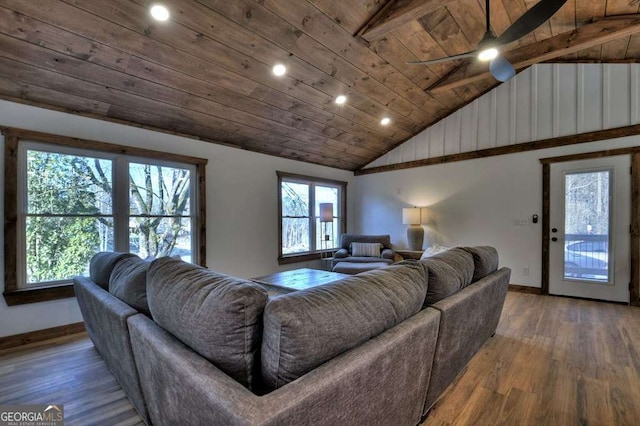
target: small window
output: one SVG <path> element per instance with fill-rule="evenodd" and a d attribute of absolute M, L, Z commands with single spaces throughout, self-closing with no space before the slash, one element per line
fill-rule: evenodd
<path fill-rule="evenodd" d="M 279 257 L 280 263 L 288 263 L 319 258 L 321 253 L 332 251 L 337 248 L 339 235 L 345 231 L 346 225 L 344 219 L 346 215 L 346 182 L 334 181 L 311 177 L 278 172 L 279 202 L 279 222 L 280 226 L 279 245 Z"/>

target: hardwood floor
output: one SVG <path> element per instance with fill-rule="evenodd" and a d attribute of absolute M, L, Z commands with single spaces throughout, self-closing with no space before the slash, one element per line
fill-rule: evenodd
<path fill-rule="evenodd" d="M 470 362 L 466 370 L 447 391 L 432 410 L 423 425 L 473 424 L 542 425 L 636 425 L 640 423 L 640 309 L 614 304 L 540 295 L 509 292 L 497 332 Z"/>
<path fill-rule="evenodd" d="M 144 425 L 118 384 L 93 346 L 86 333 L 81 333 L 75 335 L 6 350 L 0 352 L 0 405 L 7 404 L 50 403 L 64 405 L 65 425 Z"/>
<path fill-rule="evenodd" d="M 523 425 L 565 425 L 580 424 L 603 425 L 637 425 L 640 421 L 640 309 L 613 304 L 521 293 L 509 292 L 501 320 L 495 337 L 489 340 L 432 410 L 422 425 Z M 19 403 L 64 403 L 66 425 L 131 425 L 143 424 L 84 333 L 77 335 L 8 350 L 0 351 L 0 404 Z"/>

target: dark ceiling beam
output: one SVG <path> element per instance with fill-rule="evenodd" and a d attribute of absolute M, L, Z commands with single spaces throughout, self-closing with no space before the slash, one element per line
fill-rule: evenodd
<path fill-rule="evenodd" d="M 391 0 L 376 13 L 356 34 L 370 42 L 381 37 L 399 27 L 410 22 L 418 19 L 456 0 Z"/>
<path fill-rule="evenodd" d="M 504 57 L 510 61 L 517 70 L 521 70 L 534 64 L 547 61 L 565 55 L 573 53 L 623 37 L 627 37 L 640 32 L 640 16 L 630 17 L 597 21 L 568 32 L 557 35 L 548 39 L 513 50 L 504 53 Z M 476 61 L 468 61 L 437 82 L 427 90 L 433 93 L 441 93 L 462 86 L 491 77 L 487 64 Z"/>

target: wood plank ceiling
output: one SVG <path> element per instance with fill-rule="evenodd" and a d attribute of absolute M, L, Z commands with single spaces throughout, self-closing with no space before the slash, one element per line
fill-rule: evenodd
<path fill-rule="evenodd" d="M 484 0 L 164 0 L 172 19 L 164 23 L 154 21 L 148 13 L 149 0 L 0 0 L 0 98 L 166 131 L 282 157 L 351 170 L 358 169 L 498 84 L 481 66 L 458 61 L 430 66 L 405 64 L 409 61 L 432 59 L 472 50 L 484 34 Z M 520 70 L 540 60 L 568 62 L 637 62 L 640 56 L 639 0 L 569 0 L 547 23 L 507 47 L 505 54 Z M 498 35 L 537 2 L 532 0 L 492 0 L 491 5 L 492 26 Z M 275 63 L 284 63 L 289 69 L 284 77 L 275 77 L 270 70 Z M 347 95 L 346 105 L 335 105 L 335 96 Z M 387 127 L 379 124 L 383 116 L 392 119 Z"/>

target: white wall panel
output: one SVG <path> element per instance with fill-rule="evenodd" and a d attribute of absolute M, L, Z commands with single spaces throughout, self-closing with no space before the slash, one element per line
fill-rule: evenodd
<path fill-rule="evenodd" d="M 495 96 L 493 100 L 495 103 L 495 119 L 491 121 L 495 129 L 494 146 L 502 146 L 511 144 L 511 130 L 510 126 L 511 118 L 511 109 L 515 110 L 516 104 L 512 103 L 511 90 L 511 85 L 508 83 L 499 86 L 495 91 Z"/>
<path fill-rule="evenodd" d="M 514 78 L 510 82 L 514 88 L 516 99 L 513 103 L 515 106 L 515 131 L 516 135 L 514 143 L 521 143 L 533 140 L 531 131 L 532 121 L 532 72 L 526 71 L 521 73 Z"/>
<path fill-rule="evenodd" d="M 554 118 L 557 131 L 554 136 L 563 136 L 577 134 L 577 101 L 578 83 L 576 77 L 577 65 L 573 64 L 567 64 L 565 65 L 555 65 L 556 86 L 554 90 L 557 101 L 554 107 Z"/>
<path fill-rule="evenodd" d="M 579 133 L 595 131 L 602 129 L 603 117 L 603 89 L 603 79 L 602 66 L 599 64 L 580 64 L 578 67 L 579 71 L 582 96 L 581 101 L 577 108 L 582 109 L 582 127 L 579 131 Z"/>
<path fill-rule="evenodd" d="M 537 97 L 535 107 L 537 111 L 537 121 L 534 125 L 537 129 L 537 138 L 542 139 L 553 138 L 553 115 L 554 111 L 553 98 L 553 80 L 552 65 L 549 66 L 540 67 L 536 75 L 537 85 Z"/>
<path fill-rule="evenodd" d="M 491 136 L 492 122 L 495 115 L 492 109 L 493 105 L 492 100 L 492 91 L 474 101 L 478 103 L 477 139 L 477 150 L 485 149 L 493 147 L 491 140 Z"/>
<path fill-rule="evenodd" d="M 375 161 L 366 167 L 373 167 L 472 151 L 624 126 L 640 123 L 640 64 L 538 64 L 524 71 L 508 82 L 499 86 Z"/>
<path fill-rule="evenodd" d="M 476 151 L 476 142 L 477 132 L 475 132 L 477 116 L 477 104 L 473 103 L 470 108 L 463 108 L 454 113 L 460 115 L 461 119 L 461 125 L 460 146 L 461 152 Z"/>
<path fill-rule="evenodd" d="M 631 122 L 630 116 L 631 108 L 631 93 L 630 88 L 631 84 L 630 77 L 630 68 L 624 64 L 611 64 L 604 68 L 608 75 L 603 81 L 605 82 L 605 116 L 603 123 L 603 128 L 614 128 L 629 125 Z"/>
<path fill-rule="evenodd" d="M 448 155 L 453 154 L 460 152 L 461 119 L 461 115 L 457 113 L 453 113 L 448 119 L 444 121 L 445 127 L 445 134 L 444 155 Z"/>
<path fill-rule="evenodd" d="M 445 126 L 444 125 L 445 120 L 442 120 L 430 128 L 431 130 L 429 142 L 429 156 L 430 158 L 444 155 Z"/>

